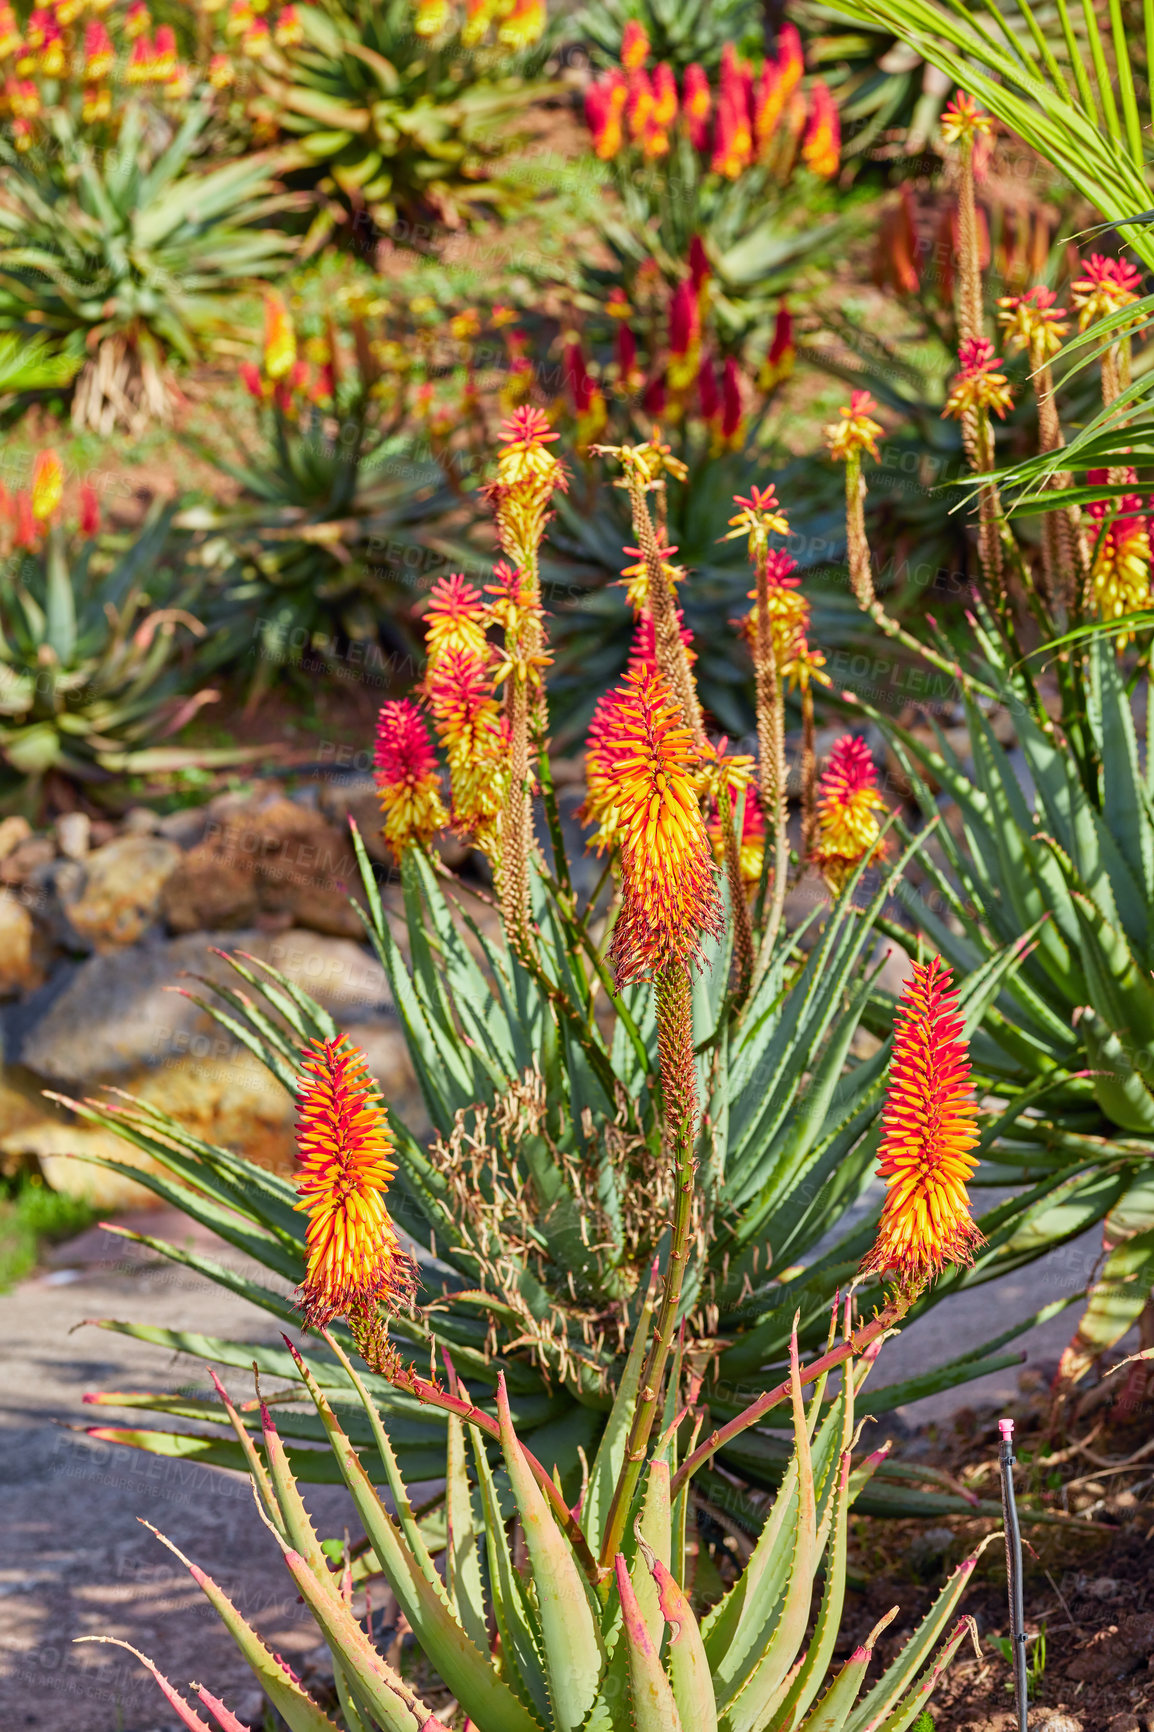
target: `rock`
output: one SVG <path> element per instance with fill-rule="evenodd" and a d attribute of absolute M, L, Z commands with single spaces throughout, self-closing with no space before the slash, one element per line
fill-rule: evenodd
<path fill-rule="evenodd" d="M 90 1163 L 85 1157 L 109 1159 L 131 1167 L 151 1170 L 153 1163 L 148 1155 L 105 1130 L 44 1117 L 0 1139 L 0 1152 L 7 1167 L 36 1159 L 46 1184 L 53 1190 L 86 1200 L 98 1212 L 139 1209 L 155 1203 L 155 1193 L 124 1175 Z"/>
<path fill-rule="evenodd" d="M 171 931 L 185 933 L 204 927 L 231 928 L 268 916 L 336 937 L 361 937 L 363 927 L 348 898 L 361 881 L 348 837 L 318 814 L 285 797 L 277 796 L 210 819 L 203 840 L 188 853 L 165 887 L 162 909 Z"/>
<path fill-rule="evenodd" d="M 1154 1649 L 1154 1611 L 1129 1615 L 1116 1624 L 1095 1633 L 1065 1669 L 1065 1676 L 1071 1680 L 1103 1683 L 1122 1678 L 1147 1661 Z"/>
<path fill-rule="evenodd" d="M 75 811 L 59 816 L 55 826 L 58 849 L 64 857 L 76 861 L 84 861 L 89 851 L 91 836 L 91 820 L 87 812 Z"/>
<path fill-rule="evenodd" d="M 6 860 L 18 845 L 32 836 L 32 829 L 27 819 L 19 815 L 11 815 L 0 821 L 0 861 Z"/>
<path fill-rule="evenodd" d="M 207 808 L 202 806 L 181 808 L 162 817 L 157 824 L 157 833 L 176 843 L 183 849 L 190 849 L 203 839 L 209 820 Z"/>
<path fill-rule="evenodd" d="M 0 862 L 0 882 L 10 885 L 20 884 L 28 880 L 37 869 L 48 865 L 56 859 L 55 844 L 46 837 L 29 836 L 17 843 Z"/>
<path fill-rule="evenodd" d="M 187 1057 L 203 1062 L 220 1061 L 236 1047 L 207 1013 L 173 987 L 202 991 L 196 982 L 179 978 L 189 973 L 241 985 L 234 971 L 212 952 L 212 947 L 248 953 L 268 963 L 317 999 L 342 1027 L 387 1024 L 395 1029 L 386 979 L 374 957 L 349 941 L 295 930 L 276 936 L 250 930 L 239 933 L 200 933 L 92 956 L 77 966 L 64 986 L 45 988 L 45 1002 L 28 1001 L 24 1025 L 10 1057 L 48 1081 L 74 1087 L 98 1080 L 116 1080 Z"/>
<path fill-rule="evenodd" d="M 1084 1732 L 1081 1720 L 1064 1711 L 1045 1708 L 1029 1709 L 1028 1722 L 1030 1732 Z"/>
<path fill-rule="evenodd" d="M 1106 1732 L 1143 1732 L 1142 1726 L 1137 1715 L 1130 1711 L 1122 1711 L 1112 1717 L 1107 1724 Z"/>
<path fill-rule="evenodd" d="M 33 921 L 28 909 L 9 891 L 0 891 L 0 997 L 26 990 L 39 983 L 40 975 L 33 956 Z"/>
<path fill-rule="evenodd" d="M 92 853 L 74 873 L 56 872 L 56 891 L 67 921 L 80 940 L 99 951 L 136 942 L 158 921 L 163 885 L 180 863 L 182 853 L 176 844 L 151 835 L 131 834 L 120 837 Z"/>
<path fill-rule="evenodd" d="M 133 807 L 125 814 L 122 823 L 123 833 L 131 835 L 150 835 L 159 833 L 161 820 L 158 814 L 146 807 Z"/>

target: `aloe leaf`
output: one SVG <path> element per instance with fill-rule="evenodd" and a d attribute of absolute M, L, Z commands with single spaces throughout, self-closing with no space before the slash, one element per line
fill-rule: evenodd
<path fill-rule="evenodd" d="M 1130 1056 L 1133 1049 L 1092 1007 L 1084 1006 L 1078 1023 L 1091 1062 L 1094 1094 L 1103 1112 L 1117 1125 L 1128 1131 L 1149 1135 L 1154 1132 L 1154 1098 L 1143 1076 L 1135 1067 Z"/>
<path fill-rule="evenodd" d="M 327 1587 L 322 1584 L 308 1561 L 291 1548 L 284 1548 L 285 1561 L 300 1592 L 338 1661 L 353 1694 L 368 1714 L 387 1732 L 447 1732 L 409 1687 L 379 1655 L 331 1583 Z"/>
<path fill-rule="evenodd" d="M 309 1367 L 300 1362 L 299 1372 L 325 1425 L 333 1451 L 369 1541 L 407 1619 L 430 1662 L 473 1719 L 509 1727 L 510 1732 L 537 1732 L 538 1723 L 492 1668 L 488 1653 L 477 1648 L 454 1617 L 440 1582 L 431 1583 L 409 1543 L 381 1503 L 355 1450 L 349 1443 Z"/>
<path fill-rule="evenodd" d="M 1133 1185 L 1105 1218 L 1104 1235 L 1109 1250 L 1103 1266 L 1088 1290 L 1086 1307 L 1074 1336 L 1062 1356 L 1059 1376 L 1073 1383 L 1084 1375 L 1096 1358 L 1118 1342 L 1140 1318 L 1154 1288 L 1154 1182 Z"/>
<path fill-rule="evenodd" d="M 962 1617 L 948 1639 L 932 1668 L 906 1700 L 898 1705 L 880 1725 L 874 1722 L 868 1732 L 906 1732 L 921 1713 L 950 1664 L 967 1632 L 972 1632 L 976 1643 L 976 1626 L 971 1616 Z"/>
<path fill-rule="evenodd" d="M 497 1385 L 497 1406 L 502 1449 L 532 1564 L 544 1658 L 554 1723 L 560 1732 L 577 1732 L 595 1699 L 604 1661 L 586 1581 L 529 1468 L 513 1429 L 503 1377 Z"/>
<path fill-rule="evenodd" d="M 667 1570 L 671 1562 L 672 1535 L 670 1489 L 670 1467 L 667 1459 L 651 1459 L 645 1478 L 641 1509 L 636 1525 L 636 1538 L 647 1559 L 656 1557 Z M 649 1574 L 643 1573 L 634 1588 L 641 1615 L 653 1641 L 659 1648 L 664 1628 L 664 1621 L 659 1602 L 659 1593 L 649 1565 Z M 670 1375 L 671 1386 L 676 1387 L 675 1374 Z"/>
<path fill-rule="evenodd" d="M 591 1549 L 595 1555 L 599 1552 L 615 1488 L 625 1460 L 625 1450 L 649 1335 L 655 1296 L 655 1278 L 652 1273 L 629 1351 L 590 1474 L 582 1511 L 582 1523 Z"/>
<path fill-rule="evenodd" d="M 471 1441 L 481 1497 L 492 1603 L 502 1650 L 509 1673 L 509 1682 L 543 1726 L 549 1721 L 548 1685 L 539 1645 L 520 1576 L 513 1563 L 501 1507 L 480 1434 L 474 1430 Z"/>
<path fill-rule="evenodd" d="M 865 1642 L 854 1650 L 840 1670 L 819 1704 L 801 1723 L 801 1732 L 841 1732 L 862 1688 L 878 1636 L 897 1614 L 898 1608 L 894 1607 L 870 1632 Z"/>
<path fill-rule="evenodd" d="M 695 1732 L 717 1732 L 717 1717 L 714 1690 L 700 1629 L 687 1597 L 660 1557 L 642 1540 L 641 1549 L 645 1562 L 657 1585 L 660 1611 L 671 1632 L 668 1654 L 668 1666 L 674 1699 L 683 1724 Z"/>
<path fill-rule="evenodd" d="M 891 1715 L 920 1668 L 931 1656 L 934 1646 L 972 1576 L 981 1553 L 996 1534 L 981 1541 L 975 1551 L 954 1570 L 926 1615 L 893 1662 L 853 1713 L 845 1732 L 866 1732 L 866 1728 L 877 1728 Z"/>
<path fill-rule="evenodd" d="M 461 1625 L 477 1646 L 484 1651 L 489 1641 L 472 1495 L 466 1471 L 464 1425 L 455 1414 L 448 1417 L 446 1477 L 447 1543 L 445 1557 L 445 1580 L 446 1590 Z"/>
<path fill-rule="evenodd" d="M 623 1619 L 622 1638 L 627 1656 L 634 1732 L 682 1732 L 683 1724 L 671 1686 L 662 1667 L 658 1651 L 642 1617 L 625 1559 L 620 1553 L 615 1559 L 615 1572 Z"/>
<path fill-rule="evenodd" d="M 168 1702 L 189 1732 L 213 1732 L 208 1725 L 185 1700 L 157 1667 L 154 1662 L 129 1643 L 121 1639 L 103 1635 L 92 1635 L 73 1638 L 76 1643 L 87 1642 L 117 1646 L 132 1654 L 151 1674 Z"/>
<path fill-rule="evenodd" d="M 285 1720 L 292 1732 L 336 1732 L 333 1723 L 315 1703 L 292 1673 L 275 1658 L 211 1577 L 185 1557 L 175 1545 L 145 1520 L 144 1524 L 184 1564 L 224 1624 L 272 1704 Z"/>
<path fill-rule="evenodd" d="M 790 1365 L 794 1431 L 794 1458 L 797 1468 L 798 1512 L 793 1532 L 788 1582 L 783 1603 L 770 1628 L 759 1633 L 751 1661 L 736 1687 L 718 1695 L 719 1721 L 726 1732 L 753 1732 L 762 1725 L 768 1706 L 774 1702 L 800 1648 L 809 1617 L 817 1549 L 817 1525 L 813 1465 L 801 1383 L 796 1333 L 791 1341 Z M 761 1607 L 764 1616 L 771 1608 Z"/>

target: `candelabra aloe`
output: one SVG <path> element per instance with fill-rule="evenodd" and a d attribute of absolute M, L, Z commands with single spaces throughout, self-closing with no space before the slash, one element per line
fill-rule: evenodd
<path fill-rule="evenodd" d="M 478 1732 L 749 1732 L 788 1727 L 801 1732 L 900 1732 L 918 1717 L 973 1622 L 964 1616 L 941 1640 L 978 1559 L 974 1552 L 955 1570 L 889 1666 L 867 1687 L 875 1643 L 899 1609 L 889 1611 L 838 1668 L 832 1666 L 844 1601 L 849 1512 L 886 1452 L 884 1446 L 854 1466 L 855 1402 L 882 1331 L 880 1320 L 840 1343 L 802 1369 L 794 1340 L 789 1377 L 772 1398 L 792 1404 L 792 1449 L 782 1482 L 745 1569 L 703 1618 L 694 1611 L 691 1576 L 700 1545 L 688 1517 L 695 1472 L 710 1453 L 710 1441 L 693 1448 L 705 1413 L 666 1408 L 664 1432 L 645 1454 L 628 1526 L 610 1527 L 614 1488 L 622 1485 L 641 1381 L 647 1309 L 576 1512 L 516 1433 L 503 1383 L 493 1413 L 477 1408 L 449 1362 L 443 1385 L 400 1372 L 397 1380 L 444 1414 L 448 1432 L 443 1570 L 415 1515 L 390 1444 L 390 1427 L 347 1355 L 330 1342 L 388 1481 L 396 1514 L 387 1510 L 333 1405 L 299 1354 L 295 1360 L 368 1542 L 336 1559 L 314 1530 L 268 1404 L 261 1400 L 259 1437 L 220 1387 L 272 1538 L 331 1655 L 343 1725 L 389 1732 L 444 1732 L 455 1702 Z M 336 1732 L 337 1725 L 260 1638 L 207 1572 L 156 1535 L 187 1566 L 291 1732 Z M 383 1575 L 437 1678 L 417 1689 L 393 1669 L 358 1618 L 355 1590 Z M 207 1732 L 207 1723 L 151 1661 L 140 1655 L 184 1727 Z M 191 1687 L 223 1732 L 244 1732 L 234 1714 L 202 1684 Z M 803 1651 L 817 1576 L 824 1563 L 816 1626 Z M 843 1368 L 839 1393 L 823 1407 L 826 1378 L 837 1364 Z M 804 1384 L 816 1384 L 807 1410 Z"/>
<path fill-rule="evenodd" d="M 654 1259 L 676 1273 L 661 1316 L 685 1328 L 684 1354 L 708 1371 L 712 1410 L 733 1417 L 750 1383 L 773 1383 L 784 1365 L 795 1311 L 803 1348 L 820 1342 L 833 1290 L 851 1280 L 871 1237 L 868 1224 L 832 1233 L 869 1178 L 888 1047 L 858 1058 L 851 1049 L 871 987 L 872 925 L 894 880 L 859 908 L 856 893 L 886 845 L 877 796 L 854 748 L 855 776 L 829 775 L 814 793 L 814 852 L 835 892 L 808 956 L 781 917 L 792 861 L 782 755 L 760 769 L 709 736 L 678 611 L 679 574 L 661 527 L 661 482 L 673 457 L 658 441 L 612 452 L 632 506 L 638 558 L 630 579 L 638 636 L 626 682 L 602 699 L 590 738 L 585 815 L 609 864 L 590 894 L 576 894 L 546 748 L 541 670 L 547 657 L 532 558 L 559 474 L 542 419 L 522 410 L 511 425 L 491 498 L 516 569 L 499 567 L 487 598 L 459 577 L 435 587 L 426 616 L 429 657 L 422 692 L 448 767 L 448 816 L 490 859 L 498 893 L 475 921 L 427 849 L 447 811 L 426 720 L 412 699 L 385 706 L 377 743 L 385 834 L 399 853 L 405 929 L 400 943 L 362 848 L 367 927 L 391 986 L 432 1132 L 423 1144 L 391 1106 L 395 1217 L 414 1241 L 425 1308 L 390 1319 L 393 1344 L 445 1341 L 471 1385 L 492 1389 L 500 1373 L 533 1449 L 566 1476 L 594 1449 L 606 1422 Z M 300 1282 L 305 1251 L 293 1184 L 194 1138 L 154 1109 L 131 1102 L 78 1109 L 146 1149 L 158 1167 L 143 1179 L 290 1283 Z M 780 505 L 767 492 L 739 503 L 734 529 L 754 544 L 754 609 L 746 628 L 762 663 L 769 740 L 779 740 L 783 684 L 821 671 L 805 598 L 761 548 L 781 520 Z M 235 956 L 235 985 L 218 987 L 215 1015 L 292 1090 L 305 1041 L 333 1042 L 341 1031 L 301 990 Z M 1039 1188 L 993 1212 L 972 1267 L 945 1277 L 917 1303 L 1040 1253 L 1067 1231 Z M 378 1380 L 372 1393 L 399 1414 L 395 1443 L 409 1471 L 436 1473 L 437 1425 Z M 231 1463 L 236 1448 L 202 1432 L 100 1431 L 143 1448 Z M 1018 958 L 1015 942 L 962 983 L 962 1015 L 972 1025 Z M 781 1465 L 772 1439 L 742 1432 L 725 1441 L 726 1464 L 772 1479 Z M 290 1322 L 292 1300 L 198 1255 L 195 1265 Z M 277 1350 L 214 1340 L 203 1351 L 218 1362 L 293 1374 Z M 198 1400 L 141 1395 L 126 1402 L 198 1422 L 219 1417 Z M 877 1404 L 987 1369 L 980 1351 Z M 610 933 L 603 889 L 616 865 L 620 902 Z M 722 892 L 714 884 L 710 847 L 725 866 Z M 298 1472 L 326 1471 L 307 1451 Z M 691 940 L 673 923 L 695 914 Z M 548 848 L 533 830 L 543 807 Z M 686 1176 L 698 1171 L 688 1216 Z"/>

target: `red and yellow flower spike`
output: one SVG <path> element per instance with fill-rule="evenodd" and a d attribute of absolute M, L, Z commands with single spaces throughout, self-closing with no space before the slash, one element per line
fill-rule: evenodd
<path fill-rule="evenodd" d="M 1055 306 L 1056 293 L 1045 286 L 1037 286 L 1024 294 L 998 298 L 998 320 L 1005 332 L 1007 342 L 1012 348 L 1029 353 L 1032 365 L 1037 368 L 1057 354 L 1069 329 L 1065 308 Z"/>
<path fill-rule="evenodd" d="M 287 304 L 279 293 L 271 291 L 266 293 L 264 303 L 265 314 L 263 360 L 264 371 L 269 380 L 278 381 L 285 378 L 292 370 L 297 358 L 296 334 Z"/>
<path fill-rule="evenodd" d="M 860 736 L 845 736 L 836 742 L 818 787 L 816 803 L 817 830 L 810 858 L 820 869 L 832 891 L 838 894 L 859 864 L 884 853 L 879 816 L 888 810 L 877 786 L 875 767 L 865 742 Z"/>
<path fill-rule="evenodd" d="M 971 1217 L 966 1186 L 978 1163 L 970 1151 L 978 1144 L 977 1107 L 971 1085 L 969 1056 L 949 968 L 936 955 L 927 964 L 914 963 L 897 1011 L 893 1053 L 890 1063 L 878 1173 L 888 1184 L 877 1239 L 861 1266 L 863 1273 L 894 1274 L 903 1290 L 914 1293 L 948 1264 L 969 1263 L 983 1238 Z"/>
<path fill-rule="evenodd" d="M 306 1271 L 298 1300 L 309 1328 L 323 1328 L 335 1315 L 370 1323 L 380 1302 L 394 1306 L 409 1299 L 413 1288 L 413 1264 L 400 1247 L 384 1198 L 395 1172 L 394 1151 L 381 1097 L 369 1074 L 367 1056 L 343 1035 L 304 1048 L 297 1090 L 298 1210 L 307 1214 Z"/>
<path fill-rule="evenodd" d="M 641 666 L 631 671 L 606 708 L 604 728 L 621 850 L 622 904 L 608 950 L 618 988 L 700 959 L 703 936 L 721 934 L 722 912 L 710 856 L 709 842 L 698 801 L 698 755 L 689 729 L 683 725 L 678 704 L 656 668 Z"/>
<path fill-rule="evenodd" d="M 1003 363 L 994 353 L 994 345 L 987 337 L 964 339 L 959 348 L 959 370 L 951 382 L 942 417 L 959 419 L 973 411 L 994 411 L 1001 419 L 1012 404 L 1012 393 L 1005 374 L 995 370 Z"/>
<path fill-rule="evenodd" d="M 63 469 L 59 458 L 53 450 L 43 450 L 37 454 L 33 464 L 31 483 L 31 504 L 32 516 L 38 524 L 46 523 L 53 517 L 59 508 L 62 499 L 64 482 Z"/>
<path fill-rule="evenodd" d="M 384 838 L 396 856 L 415 843 L 425 845 L 450 821 L 441 798 L 439 773 L 427 726 L 416 705 L 409 699 L 387 702 L 380 710 L 377 727 L 374 766 L 377 789 L 384 822 L 382 828 Z"/>
<path fill-rule="evenodd" d="M 482 658 L 486 652 L 487 610 L 480 591 L 468 583 L 463 574 L 454 573 L 434 583 L 424 607 L 426 626 L 426 651 L 430 670 L 451 651 Z"/>
<path fill-rule="evenodd" d="M 994 117 L 979 108 L 974 98 L 958 88 L 954 97 L 943 111 L 941 119 L 942 138 L 945 143 L 971 146 L 977 136 L 987 136 L 993 132 Z"/>

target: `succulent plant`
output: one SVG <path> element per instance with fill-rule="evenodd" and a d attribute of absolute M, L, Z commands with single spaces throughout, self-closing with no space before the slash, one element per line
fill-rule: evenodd
<path fill-rule="evenodd" d="M 689 1516 L 696 1467 L 708 1457 L 710 1444 L 692 1448 L 701 1424 L 667 1409 L 664 1434 L 649 1453 L 626 1533 L 606 1554 L 606 1517 L 625 1464 L 626 1435 L 636 1403 L 648 1312 L 644 1313 L 599 1449 L 592 1457 L 576 1515 L 543 1466 L 518 1437 L 504 1381 L 497 1386 L 495 1413 L 475 1406 L 451 1364 L 444 1385 L 401 1373 L 420 1401 L 443 1410 L 448 1428 L 445 1522 L 434 1539 L 418 1520 L 393 1453 L 393 1425 L 339 1347 L 324 1382 L 290 1344 L 294 1399 L 305 1393 L 365 1533 L 364 1547 L 319 1538 L 304 1505 L 292 1459 L 264 1400 L 239 1410 L 217 1385 L 272 1539 L 331 1653 L 336 1702 L 345 1725 L 391 1732 L 446 1732 L 439 1713 L 462 1711 L 480 1732 L 760 1732 L 787 1725 L 801 1732 L 901 1732 L 919 1716 L 973 1623 L 965 1616 L 946 1631 L 979 1554 L 957 1567 L 893 1660 L 867 1689 L 866 1679 L 877 1638 L 899 1611 L 893 1607 L 839 1667 L 833 1661 L 844 1605 L 849 1513 L 885 1454 L 885 1446 L 854 1466 L 855 1400 L 869 1368 L 853 1336 L 802 1370 L 794 1340 L 790 1376 L 773 1396 L 792 1403 L 792 1443 L 777 1496 L 758 1512 L 761 1530 L 745 1566 L 707 1613 L 692 1598 L 692 1567 L 709 1542 Z M 188 1567 L 291 1732 L 336 1732 L 336 1722 L 264 1643 L 210 1576 L 158 1533 L 156 1537 Z M 354 1615 L 353 1589 L 385 1578 L 434 1676 L 412 1682 L 395 1670 Z M 139 1655 L 190 1732 L 204 1732 L 205 1721 L 151 1661 Z M 190 1686 L 224 1732 L 236 1732 L 239 1722 L 209 1688 Z M 844 1367 L 838 1394 L 822 1409 L 825 1378 L 837 1363 Z M 813 1637 L 805 1643 L 820 1568 L 823 1576 Z M 372 1482 L 378 1472 L 388 1481 L 394 1515 Z M 817 1380 L 807 1409 L 803 1384 Z"/>
<path fill-rule="evenodd" d="M 301 196 L 283 191 L 276 179 L 279 158 L 266 153 L 203 170 L 190 164 L 207 122 L 208 108 L 194 102 L 171 142 L 157 149 L 139 103 L 128 102 L 116 143 L 98 156 L 63 109 L 53 114 L 56 154 L 48 165 L 0 143 L 0 331 L 53 340 L 65 355 L 83 360 L 73 393 L 73 424 L 106 433 L 120 425 L 135 430 L 170 411 L 172 363 L 197 359 L 226 326 L 227 297 L 254 277 L 283 269 L 299 243 L 268 220 L 301 204 Z"/>
<path fill-rule="evenodd" d="M 480 210 L 509 214 L 528 195 L 502 174 L 502 161 L 516 145 L 511 123 L 540 93 L 544 49 L 526 44 L 523 50 L 473 44 L 467 30 L 445 6 L 443 27 L 421 34 L 411 1 L 325 0 L 296 8 L 306 40 L 269 71 L 268 88 L 274 119 L 299 142 L 300 159 L 325 183 L 383 231 L 402 223 L 416 245 L 419 226 L 430 221 L 456 228 Z"/>
<path fill-rule="evenodd" d="M 162 743 L 218 694 L 206 689 L 194 692 L 195 666 L 180 645 L 204 636 L 204 627 L 184 604 L 192 600 L 177 563 L 163 563 L 172 528 L 172 510 L 155 506 L 143 527 L 116 556 L 97 540 L 96 527 L 68 533 L 56 509 L 35 516 L 52 498 L 37 501 L 35 480 L 31 505 L 26 494 L 6 503 L 8 542 L 5 579 L 0 589 L 0 754 L 11 769 L 34 779 L 55 768 L 80 776 L 179 768 L 196 763 L 236 761 L 236 752 L 193 749 Z M 51 453 L 43 453 L 39 468 L 45 477 L 54 463 L 58 499 L 60 465 Z M 94 498 L 84 508 L 95 512 Z"/>

